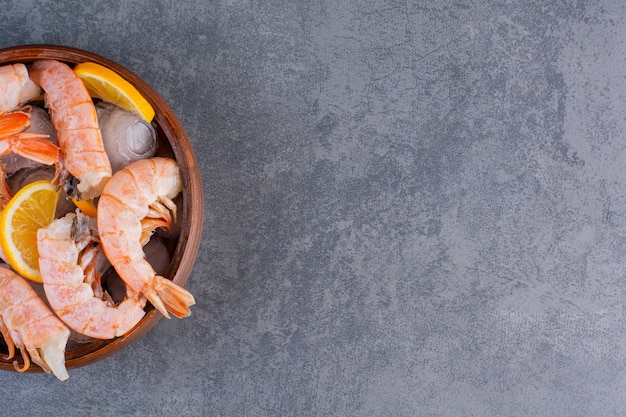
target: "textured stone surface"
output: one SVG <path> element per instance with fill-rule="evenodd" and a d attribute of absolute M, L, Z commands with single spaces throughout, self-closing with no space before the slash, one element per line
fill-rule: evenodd
<path fill-rule="evenodd" d="M 87 49 L 119 62 L 144 78 L 169 102 L 189 133 L 200 159 L 206 194 L 205 235 L 189 286 L 198 301 L 189 320 L 161 321 L 146 337 L 116 356 L 73 372 L 65 384 L 45 375 L 1 374 L 0 415 L 258 416 L 421 415 L 441 416 L 622 415 L 626 413 L 625 251 L 626 149 L 625 5 L 620 1 L 349 1 L 179 1 L 117 1 L 105 2 L 4 0 L 0 17 L 0 47 L 29 43 L 55 43 Z"/>

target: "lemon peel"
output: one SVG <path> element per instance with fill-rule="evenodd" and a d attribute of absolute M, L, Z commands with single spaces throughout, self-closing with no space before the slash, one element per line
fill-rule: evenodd
<path fill-rule="evenodd" d="M 78 64 L 74 68 L 74 72 L 83 82 L 89 93 L 93 97 L 98 98 L 116 105 L 135 114 L 150 123 L 154 117 L 155 111 L 151 105 L 133 85 L 118 74 L 112 70 L 102 65 L 91 62 L 86 62 Z"/>
<path fill-rule="evenodd" d="M 53 221 L 56 207 L 60 193 L 49 180 L 40 180 L 27 185 L 20 189 L 11 199 L 0 215 L 0 246 L 8 263 L 17 273 L 30 280 L 38 283 L 42 282 L 39 270 L 39 253 L 37 247 L 37 232 L 39 228 L 46 227 Z"/>

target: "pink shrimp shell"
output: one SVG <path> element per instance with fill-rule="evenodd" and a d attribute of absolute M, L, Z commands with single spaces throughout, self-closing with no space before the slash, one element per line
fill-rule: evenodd
<path fill-rule="evenodd" d="M 157 157 L 136 161 L 114 174 L 105 187 L 98 203 L 98 231 L 105 254 L 120 276 L 129 287 L 145 296 L 164 316 L 169 318 L 168 310 L 181 319 L 190 314 L 189 306 L 195 303 L 193 296 L 186 290 L 167 279 L 158 275 L 144 257 L 143 249 L 140 242 L 142 233 L 142 220 L 148 216 L 159 216 L 159 211 L 168 211 L 158 205 L 162 203 L 167 204 L 183 189 L 178 164 L 173 159 Z"/>
<path fill-rule="evenodd" d="M 90 199 L 98 196 L 105 184 L 111 176 L 112 172 L 111 166 L 105 150 L 98 124 L 94 105 L 84 85 L 69 66 L 61 62 L 53 60 L 37 60 L 30 69 L 30 77 L 45 90 L 46 105 L 50 110 L 52 123 L 57 131 L 57 140 L 62 151 L 62 167 L 79 180 L 77 187 L 82 199 Z"/>
<path fill-rule="evenodd" d="M 10 338 L 21 351 L 25 361 L 25 367 L 19 370 L 24 371 L 28 368 L 28 356 L 46 372 L 53 372 L 61 381 L 69 378 L 65 365 L 65 357 L 64 352 L 70 333 L 69 329 L 52 313 L 27 282 L 23 278 L 7 268 L 0 266 L 0 321 L 4 323 L 9 332 Z"/>

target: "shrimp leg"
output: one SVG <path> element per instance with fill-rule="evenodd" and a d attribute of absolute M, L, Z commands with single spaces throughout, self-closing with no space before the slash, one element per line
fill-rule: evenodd
<path fill-rule="evenodd" d="M 59 160 L 60 154 L 59 148 L 51 142 L 43 139 L 49 136 L 35 133 L 23 132 L 30 126 L 30 114 L 22 111 L 15 111 L 10 113 L 0 114 L 0 156 L 8 154 L 12 152 L 37 162 L 49 165 L 56 163 Z"/>

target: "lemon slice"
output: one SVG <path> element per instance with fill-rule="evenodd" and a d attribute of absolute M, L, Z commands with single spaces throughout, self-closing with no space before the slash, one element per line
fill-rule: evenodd
<path fill-rule="evenodd" d="M 135 87 L 116 73 L 108 68 L 92 62 L 86 62 L 74 66 L 74 72 L 83 82 L 89 93 L 92 96 L 114 104 L 135 114 L 150 123 L 154 117 L 155 113 L 154 109 Z"/>
<path fill-rule="evenodd" d="M 54 219 L 55 210 L 60 192 L 56 190 L 49 180 L 40 180 L 27 185 L 19 190 L 8 203 L 0 216 L 0 245 L 7 261 L 14 270 L 24 277 L 38 283 L 42 282 L 39 270 L 39 254 L 37 248 L 37 232 L 39 228 L 48 226 Z"/>
<path fill-rule="evenodd" d="M 72 201 L 75 205 L 78 208 L 85 214 L 90 217 L 96 217 L 97 215 L 97 209 L 95 204 L 94 203 L 93 199 L 87 200 L 79 200 L 75 198 L 72 198 Z"/>

